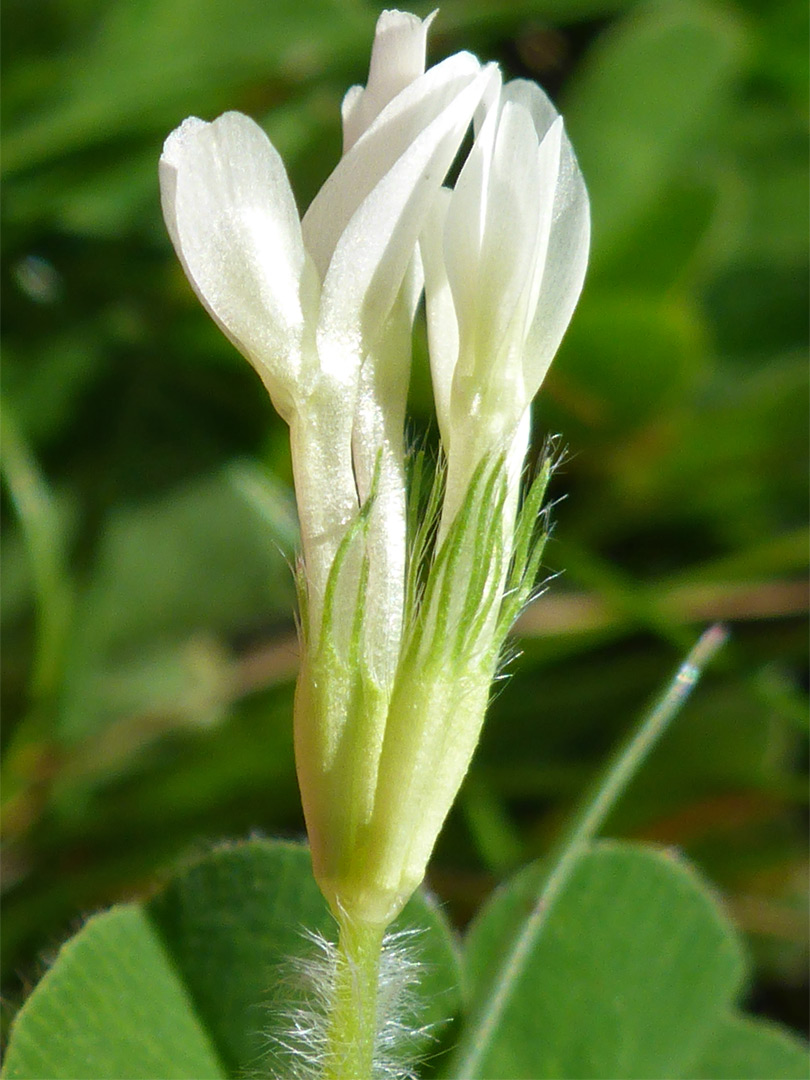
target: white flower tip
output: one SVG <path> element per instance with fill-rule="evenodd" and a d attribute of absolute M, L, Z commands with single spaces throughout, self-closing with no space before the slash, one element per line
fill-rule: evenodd
<path fill-rule="evenodd" d="M 485 107 L 493 105 L 498 101 L 502 91 L 502 75 L 498 62 L 490 61 L 481 65 L 472 53 L 465 52 L 457 55 L 469 57 L 480 70 L 480 76 L 485 85 L 481 100 L 481 104 Z"/>
<path fill-rule="evenodd" d="M 378 41 L 388 35 L 397 35 L 402 39 L 411 38 L 416 41 L 425 39 L 427 31 L 438 13 L 438 7 L 424 19 L 409 12 L 404 12 L 397 9 L 384 9 L 380 14 L 376 23 L 374 49 L 377 45 Z"/>
<path fill-rule="evenodd" d="M 393 9 L 384 9 L 378 18 L 375 30 L 375 38 L 372 48 L 372 66 L 374 62 L 374 52 L 381 49 L 383 53 L 388 50 L 410 49 L 415 53 L 422 52 L 422 66 L 424 70 L 424 54 L 427 32 L 438 14 L 438 7 L 424 19 L 411 13 Z"/>
<path fill-rule="evenodd" d="M 180 167 L 190 151 L 194 151 L 200 139 L 220 136 L 246 139 L 260 131 L 262 138 L 266 138 L 260 127 L 248 116 L 235 110 L 229 110 L 210 122 L 204 121 L 195 116 L 188 117 L 166 138 L 161 156 L 160 163 L 176 170 Z"/>
<path fill-rule="evenodd" d="M 195 116 L 187 117 L 165 140 L 160 162 L 176 169 L 179 164 L 179 160 L 189 140 L 197 135 L 201 130 L 209 125 L 204 121 Z"/>
<path fill-rule="evenodd" d="M 261 374 L 281 415 L 289 415 L 291 402 L 301 386 L 300 337 L 304 318 L 302 284 L 306 261 L 297 209 L 281 159 L 260 126 L 243 114 L 231 110 L 211 122 L 189 117 L 166 138 L 159 168 L 162 210 L 170 237 L 193 290 L 225 334 Z"/>
<path fill-rule="evenodd" d="M 435 11 L 424 20 L 410 13 L 394 10 L 384 10 L 378 18 L 370 61 L 367 87 L 352 87 L 343 99 L 342 110 L 344 137 L 344 154 L 348 151 L 384 108 L 398 93 L 425 72 L 427 32 L 435 16 Z"/>
<path fill-rule="evenodd" d="M 423 21 L 420 17 L 408 12 L 404 12 L 397 9 L 384 9 L 379 16 L 376 24 L 375 39 L 387 33 L 394 32 L 404 29 L 408 32 L 422 27 Z"/>

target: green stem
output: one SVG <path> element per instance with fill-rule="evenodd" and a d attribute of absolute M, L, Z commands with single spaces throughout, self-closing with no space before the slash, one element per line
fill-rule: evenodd
<path fill-rule="evenodd" d="M 325 1062 L 322 1080 L 371 1080 L 377 1032 L 377 1008 L 379 969 L 385 926 L 342 918 L 340 925 L 334 991 Z"/>
<path fill-rule="evenodd" d="M 3 403 L 0 431 L 0 450 L 2 454 L 2 477 L 18 515 L 21 533 L 29 557 L 36 604 L 34 658 L 31 682 L 31 694 L 35 711 L 49 707 L 59 688 L 70 613 L 71 592 L 65 565 L 64 530 L 57 503 L 33 454 L 8 407 Z"/>

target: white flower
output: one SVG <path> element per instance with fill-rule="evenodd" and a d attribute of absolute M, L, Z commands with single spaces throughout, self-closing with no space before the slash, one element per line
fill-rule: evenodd
<path fill-rule="evenodd" d="M 316 879 L 338 918 L 384 925 L 396 914 L 423 876 L 428 857 L 474 751 L 506 631 L 533 584 L 542 549 L 531 543 L 547 472 L 535 483 L 517 519 L 519 479 L 528 442 L 530 405 L 558 346 L 582 287 L 589 237 L 588 198 L 561 120 L 544 94 L 530 82 L 502 83 L 497 69 L 461 52 L 425 72 L 425 39 L 430 20 L 390 10 L 379 17 L 366 86 L 349 89 L 343 103 L 343 156 L 301 221 L 281 159 L 261 129 L 245 116 L 230 112 L 209 124 L 192 117 L 167 138 L 160 166 L 163 215 L 192 287 L 215 320 L 258 372 L 289 427 L 304 560 L 303 646 L 295 703 L 296 760 Z M 434 510 L 406 536 L 404 430 L 413 318 L 425 286 L 431 369 L 447 474 L 437 536 L 438 486 L 429 501 Z M 473 119 L 476 139 L 452 191 L 441 186 Z"/>
<path fill-rule="evenodd" d="M 449 470 L 445 518 L 452 518 L 482 457 L 494 451 L 507 453 L 518 433 L 514 456 L 521 463 L 526 450 L 527 410 L 545 376 L 573 312 L 582 287 L 588 255 L 590 224 L 588 199 L 583 180 L 560 117 L 544 93 L 533 83 L 517 80 L 498 90 L 479 128 L 474 145 L 452 192 L 443 188 L 422 239 L 431 365 L 438 420 Z"/>
<path fill-rule="evenodd" d="M 289 422 L 311 614 L 315 635 L 329 571 L 342 536 L 359 507 L 352 443 L 362 366 L 384 343 L 390 320 L 403 322 L 396 309 L 418 237 L 438 189 L 494 72 L 463 52 L 424 72 L 425 23 L 412 16 L 387 11 L 380 17 L 367 88 L 351 90 L 344 105 L 346 152 L 301 221 L 281 158 L 256 123 L 239 113 L 227 113 L 210 124 L 190 117 L 166 141 L 160 165 L 162 203 L 168 231 L 195 292 L 221 328 L 259 372 L 279 413 Z M 392 523 L 393 545 L 404 549 L 404 520 Z M 377 454 L 364 440 L 365 468 Z M 395 382 L 407 384 L 407 359 Z M 408 329 L 414 304 L 405 302 Z"/>

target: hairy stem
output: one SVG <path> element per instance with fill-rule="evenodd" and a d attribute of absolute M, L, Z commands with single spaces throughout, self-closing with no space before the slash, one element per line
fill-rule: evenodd
<path fill-rule="evenodd" d="M 377 1011 L 378 985 L 384 926 L 342 918 L 340 922 L 337 963 L 325 1063 L 322 1080 L 371 1080 L 378 1024 Z"/>

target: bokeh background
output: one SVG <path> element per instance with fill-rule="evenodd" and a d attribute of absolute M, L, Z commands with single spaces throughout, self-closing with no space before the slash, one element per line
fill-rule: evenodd
<path fill-rule="evenodd" d="M 6 0 L 4 26 L 4 328 L 3 409 L 4 994 L 11 1013 L 63 938 L 93 909 L 152 889 L 171 862 L 224 837 L 302 834 L 291 744 L 291 696 L 296 662 L 291 574 L 296 532 L 286 435 L 254 374 L 202 313 L 172 253 L 159 214 L 156 167 L 163 137 L 187 115 L 241 109 L 263 122 L 286 162 L 303 209 L 339 155 L 338 107 L 346 86 L 364 80 L 378 4 L 348 0 Z M 466 47 L 542 84 L 562 108 L 591 193 L 595 230 L 591 270 L 579 310 L 536 408 L 537 441 L 559 432 L 568 454 L 554 481 L 556 531 L 545 561 L 550 587 L 518 627 L 519 655 L 495 699 L 479 753 L 436 850 L 429 881 L 460 928 L 499 879 L 527 859 L 540 856 L 608 753 L 706 624 L 722 618 L 732 629 L 732 641 L 613 816 L 609 832 L 682 848 L 716 885 L 758 962 L 749 1007 L 803 1028 L 807 1013 L 807 49 L 806 0 L 672 0 L 651 5 L 611 0 L 444 0 L 431 36 L 431 60 Z M 418 330 L 411 403 L 414 438 L 432 429 L 423 332 Z"/>

